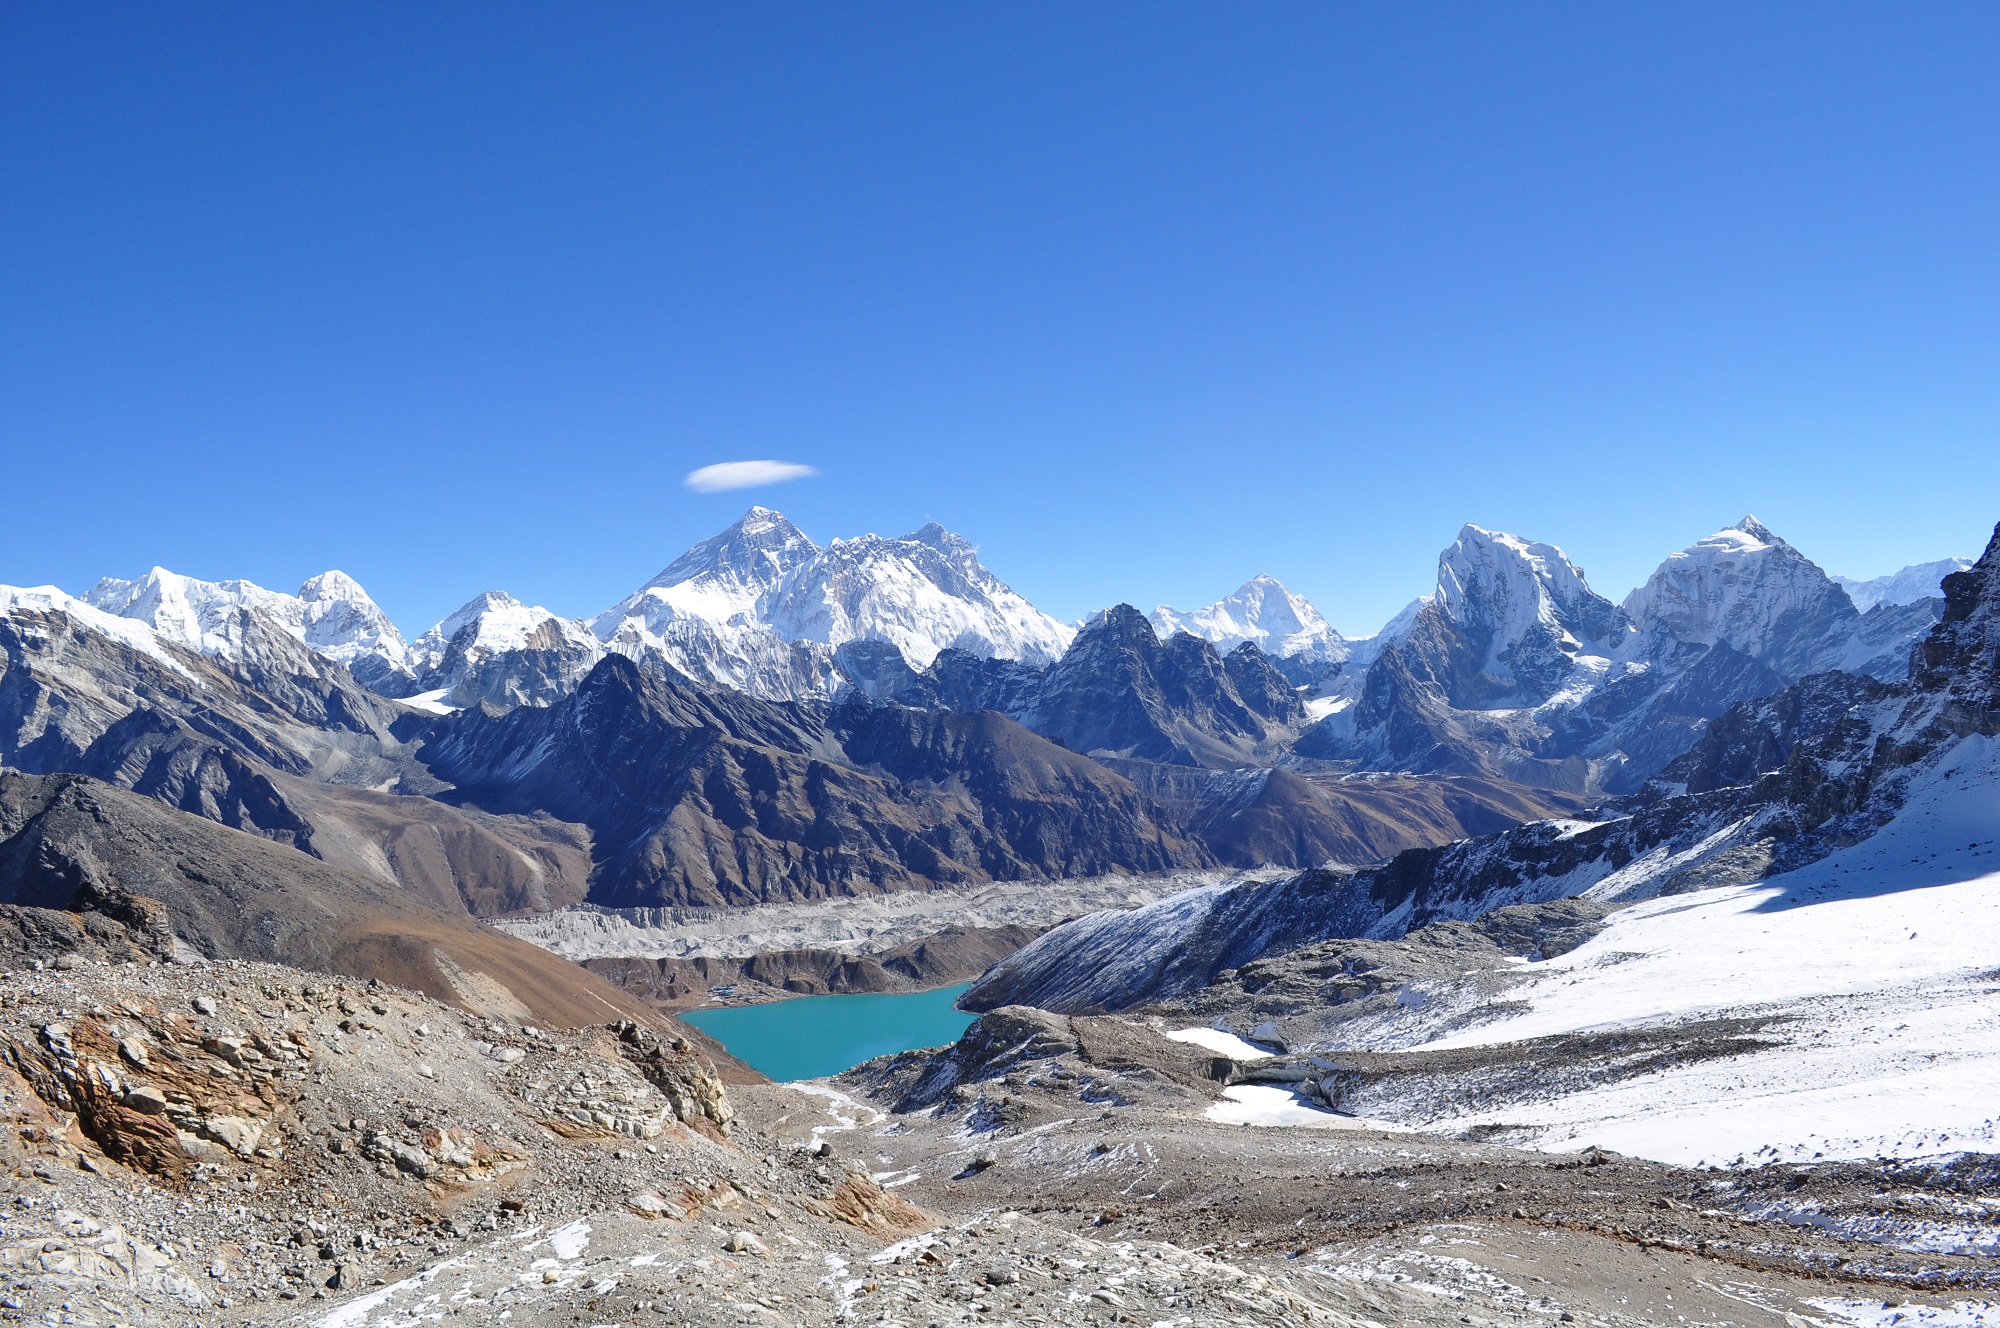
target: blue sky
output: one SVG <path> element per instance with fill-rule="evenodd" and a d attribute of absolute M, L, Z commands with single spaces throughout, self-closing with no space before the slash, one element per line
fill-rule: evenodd
<path fill-rule="evenodd" d="M 1436 553 L 1467 520 L 1563 545 L 1604 592 L 1620 596 L 1664 555 L 1751 510 L 1830 569 L 1862 576 L 1983 545 L 2000 509 L 2000 9 L 1991 5 L 1024 5 L 0 5 L 0 582 L 85 586 L 152 565 L 286 588 L 331 565 L 353 572 L 412 633 L 489 586 L 577 615 L 604 607 L 755 500 L 783 509 L 818 538 L 942 522 L 970 536 L 999 575 L 1064 618 L 1113 601 L 1205 603 L 1264 570 L 1311 596 L 1343 630 L 1369 631 L 1431 581 Z M 693 493 L 681 481 L 701 465 L 769 457 L 820 472 L 770 489 Z"/>

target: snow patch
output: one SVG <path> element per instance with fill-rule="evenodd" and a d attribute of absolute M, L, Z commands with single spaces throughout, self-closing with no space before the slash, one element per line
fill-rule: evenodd
<path fill-rule="evenodd" d="M 1267 1059 L 1274 1054 L 1271 1049 L 1246 1040 L 1233 1033 L 1213 1028 L 1188 1028 L 1164 1033 L 1169 1039 L 1198 1046 L 1233 1060 L 1245 1062 Z"/>
<path fill-rule="evenodd" d="M 1299 1127 L 1350 1130 L 1389 1130 L 1397 1127 L 1336 1113 L 1315 1105 L 1291 1090 L 1271 1085 L 1241 1084 L 1222 1089 L 1222 1099 L 1211 1105 L 1204 1114 L 1206 1119 L 1223 1124 L 1269 1127 Z"/>

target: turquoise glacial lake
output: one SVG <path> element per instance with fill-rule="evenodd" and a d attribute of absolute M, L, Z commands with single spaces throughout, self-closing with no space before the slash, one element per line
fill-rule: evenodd
<path fill-rule="evenodd" d="M 954 1002 L 970 983 L 917 993 L 836 995 L 799 998 L 758 1005 L 684 1012 L 678 1017 L 720 1041 L 730 1053 L 776 1081 L 789 1081 L 833 1075 L 880 1055 L 953 1043 L 976 1016 L 955 1009 Z"/>

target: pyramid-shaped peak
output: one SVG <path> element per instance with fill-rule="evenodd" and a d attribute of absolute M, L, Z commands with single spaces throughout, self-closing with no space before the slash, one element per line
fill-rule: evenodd
<path fill-rule="evenodd" d="M 970 541 L 933 520 L 904 538 L 954 558 L 971 559 L 976 552 Z"/>
<path fill-rule="evenodd" d="M 1761 543 L 1770 544 L 1781 544 L 1786 543 L 1770 531 L 1768 527 L 1753 515 L 1746 514 L 1744 518 L 1734 525 L 1731 529 L 1748 535 Z"/>
<path fill-rule="evenodd" d="M 451 617 L 468 616 L 491 610 L 527 607 L 524 603 L 503 590 L 489 590 L 480 593 L 460 607 Z"/>
<path fill-rule="evenodd" d="M 718 580 L 748 593 L 775 583 L 783 574 L 818 551 L 818 546 L 781 513 L 767 507 L 753 506 L 736 522 L 687 550 L 647 583 L 642 590 L 672 586 L 698 578 Z"/>

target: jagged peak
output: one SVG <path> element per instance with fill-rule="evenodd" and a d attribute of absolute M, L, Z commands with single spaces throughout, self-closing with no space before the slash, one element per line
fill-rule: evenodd
<path fill-rule="evenodd" d="M 529 606 L 507 592 L 499 590 L 487 590 L 470 599 L 449 617 L 471 616 L 483 612 L 500 609 L 525 608 Z"/>
<path fill-rule="evenodd" d="M 1678 558 L 1714 553 L 1734 553 L 1753 554 L 1771 550 L 1793 550 L 1791 546 L 1753 515 L 1747 515 L 1739 521 L 1697 541 L 1669 557 Z"/>
<path fill-rule="evenodd" d="M 1157 643 L 1161 635 L 1146 615 L 1130 604 L 1122 602 L 1093 612 L 1087 618 L 1081 635 L 1088 633 L 1099 635 L 1142 635 Z"/>
<path fill-rule="evenodd" d="M 1748 534 L 1764 543 L 1783 543 L 1753 514 L 1747 514 L 1731 529 Z"/>
<path fill-rule="evenodd" d="M 818 546 L 784 515 L 774 509 L 753 505 L 734 523 L 688 549 L 644 585 L 638 593 L 677 585 L 704 576 L 716 576 L 754 588 L 774 583 L 781 575 L 820 550 Z"/>
<path fill-rule="evenodd" d="M 1467 523 L 1454 543 L 1440 553 L 1436 601 L 1455 621 L 1480 610 L 1480 601 L 1487 592 L 1518 593 L 1532 587 L 1532 594 L 1562 606 L 1601 599 L 1589 586 L 1585 574 L 1560 547 Z"/>
<path fill-rule="evenodd" d="M 1789 544 L 1753 515 L 1747 514 L 1740 521 L 1711 537 L 1711 541 L 1734 535 L 1747 537 L 1748 545 L 1741 540 L 1731 541 L 1746 551 L 1755 551 L 1760 548 L 1790 548 Z"/>

